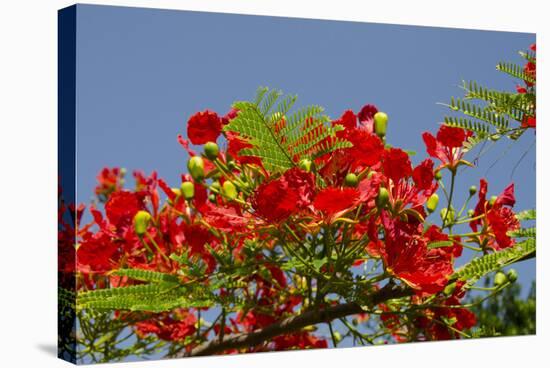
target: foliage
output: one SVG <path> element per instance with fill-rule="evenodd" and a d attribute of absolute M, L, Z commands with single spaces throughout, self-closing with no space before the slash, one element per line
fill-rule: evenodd
<path fill-rule="evenodd" d="M 515 284 L 504 290 L 493 298 L 488 299 L 482 303 L 479 303 L 481 297 L 477 296 L 470 299 L 471 303 L 477 305 L 472 309 L 477 316 L 478 324 L 476 328 L 479 332 L 479 337 L 488 336 L 508 336 L 529 335 L 536 334 L 536 283 L 533 282 L 526 298 L 521 299 L 521 285 Z M 485 286 L 490 286 L 490 278 L 485 279 Z"/>
<path fill-rule="evenodd" d="M 525 86 L 518 85 L 515 93 L 487 88 L 474 81 L 463 81 L 461 86 L 465 93 L 463 98 L 451 98 L 450 104 L 446 105 L 451 111 L 459 113 L 463 116 L 445 116 L 444 121 L 447 126 L 459 127 L 475 133 L 466 145 L 466 149 L 470 150 L 479 143 L 489 140 L 496 141 L 503 137 L 507 137 L 513 140 L 517 140 L 529 129 L 536 128 L 536 57 L 535 53 L 536 47 L 532 45 L 530 51 L 518 53 L 527 63 L 523 66 L 507 62 L 499 62 L 496 67 L 497 70 L 521 81 Z"/>

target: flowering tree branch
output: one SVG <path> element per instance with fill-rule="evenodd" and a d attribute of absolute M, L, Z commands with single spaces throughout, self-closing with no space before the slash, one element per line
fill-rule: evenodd
<path fill-rule="evenodd" d="M 240 348 L 250 346 L 255 346 L 277 336 L 297 331 L 308 326 L 315 325 L 321 323 L 327 323 L 333 320 L 355 314 L 363 313 L 367 312 L 360 305 L 354 302 L 339 304 L 324 308 L 315 308 L 298 315 L 289 317 L 281 320 L 264 328 L 248 333 L 244 333 L 227 336 L 221 339 L 216 339 L 202 344 L 191 350 L 178 356 L 204 356 L 219 353 L 227 350 Z M 412 290 L 408 288 L 395 287 L 395 284 L 390 283 L 370 296 L 367 305 L 372 306 L 390 300 L 412 295 Z"/>

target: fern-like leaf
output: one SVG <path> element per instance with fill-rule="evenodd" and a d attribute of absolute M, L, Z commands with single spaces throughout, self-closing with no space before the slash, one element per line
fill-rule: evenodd
<path fill-rule="evenodd" d="M 497 65 L 497 70 L 501 71 L 513 77 L 526 81 L 527 82 L 534 83 L 537 81 L 531 76 L 524 72 L 522 67 L 516 64 L 511 63 L 499 62 Z"/>
<path fill-rule="evenodd" d="M 286 96 L 281 98 L 282 94 L 279 90 L 271 90 L 263 87 L 258 90 L 256 97 L 253 102 L 245 101 L 237 102 L 232 106 L 239 111 L 238 115 L 225 126 L 224 130 L 238 133 L 240 137 L 250 143 L 253 147 L 240 150 L 240 155 L 258 157 L 269 172 L 282 172 L 297 165 L 300 160 L 304 158 L 314 159 L 320 155 L 332 152 L 338 149 L 352 147 L 351 143 L 336 137 L 336 132 L 343 127 L 333 127 L 329 125 L 330 119 L 323 114 L 323 108 L 319 106 L 307 106 L 289 114 L 296 100 L 296 96 Z"/>
<path fill-rule="evenodd" d="M 530 238 L 517 244 L 510 248 L 485 255 L 474 259 L 470 262 L 459 269 L 455 273 L 451 278 L 466 281 L 468 285 L 472 285 L 485 275 L 498 270 L 505 266 L 534 255 L 536 248 L 536 243 L 535 239 Z"/>
<path fill-rule="evenodd" d="M 159 283 L 159 282 L 178 283 L 179 281 L 177 276 L 170 274 L 140 269 L 119 269 L 113 272 L 114 275 L 125 276 L 131 279 L 148 282 L 152 282 Z"/>

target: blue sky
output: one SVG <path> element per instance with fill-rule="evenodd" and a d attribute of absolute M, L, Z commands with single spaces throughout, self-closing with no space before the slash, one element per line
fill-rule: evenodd
<path fill-rule="evenodd" d="M 186 154 L 176 141 L 177 135 L 186 131 L 186 122 L 193 113 L 208 108 L 224 114 L 235 100 L 251 98 L 258 86 L 263 85 L 298 94 L 298 105 L 315 103 L 324 106 L 328 115 L 336 119 L 346 109 L 358 110 L 366 103 L 372 103 L 389 114 L 388 143 L 419 152 L 413 161 L 426 157 L 420 133 L 427 130 L 434 131 L 449 111 L 437 102 L 447 103 L 451 96 L 462 96 L 459 86 L 462 79 L 473 80 L 495 89 L 513 90 L 516 82 L 495 70 L 496 62 L 503 60 L 521 62 L 516 51 L 525 49 L 536 40 L 534 34 L 498 32 L 267 17 L 83 5 L 79 5 L 77 12 L 77 122 L 78 202 L 87 202 L 91 199 L 97 173 L 105 166 L 122 166 L 129 170 L 140 169 L 148 173 L 155 170 L 173 186 L 179 186 L 179 176 L 186 168 Z M 498 194 L 511 181 L 515 181 L 518 209 L 534 208 L 535 204 L 535 156 L 533 132 L 529 132 L 514 146 L 503 140 L 479 161 L 479 166 L 462 174 L 457 184 L 459 198 L 464 198 L 471 184 L 478 184 L 480 176 L 488 178 L 490 194 Z M 517 266 L 523 284 L 535 278 L 535 262 L 529 261 Z M 511 178 L 510 174 L 522 154 L 528 151 Z"/>

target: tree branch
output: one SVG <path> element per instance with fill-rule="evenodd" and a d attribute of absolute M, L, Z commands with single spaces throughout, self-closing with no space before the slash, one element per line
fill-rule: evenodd
<path fill-rule="evenodd" d="M 311 325 L 315 325 L 321 323 L 327 323 L 335 319 L 355 314 L 363 313 L 366 311 L 358 304 L 354 302 L 329 306 L 322 309 L 309 310 L 299 315 L 293 316 L 283 319 L 264 328 L 251 332 L 225 336 L 221 339 L 216 339 L 206 342 L 183 354 L 178 354 L 178 356 L 202 356 L 215 354 L 227 350 L 257 345 L 277 336 L 297 331 Z M 412 290 L 408 289 L 398 288 L 394 285 L 390 283 L 370 296 L 366 304 L 370 307 L 388 300 L 407 296 L 412 294 Z"/>

